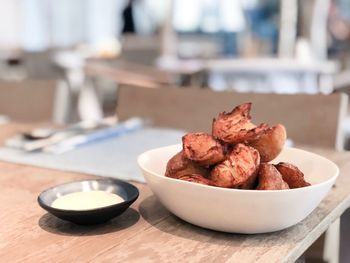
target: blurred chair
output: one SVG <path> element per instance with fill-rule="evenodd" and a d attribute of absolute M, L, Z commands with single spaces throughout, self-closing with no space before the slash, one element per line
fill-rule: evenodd
<path fill-rule="evenodd" d="M 342 92 L 348 95 L 349 97 L 350 93 L 350 68 L 346 69 L 345 69 L 341 72 L 339 72 L 335 78 L 335 92 Z M 346 143 L 345 149 L 350 150 L 350 110 L 349 113 L 345 121 L 344 125 L 345 129 Z"/>
<path fill-rule="evenodd" d="M 125 34 L 121 38 L 122 51 L 119 58 L 122 60 L 131 62 L 136 64 L 143 65 L 153 66 L 154 62 L 158 56 L 160 51 L 160 42 L 159 37 L 152 35 Z"/>
<path fill-rule="evenodd" d="M 22 122 L 52 122 L 53 118 L 54 110 L 56 86 L 56 82 L 47 80 L 25 80 L 27 81 L 14 82 L 0 81 L 0 114 L 8 116 L 12 120 Z"/>
<path fill-rule="evenodd" d="M 266 122 L 271 124 L 282 123 L 286 126 L 289 136 L 295 143 L 334 148 L 343 150 L 343 135 L 341 124 L 347 109 L 347 96 L 343 94 L 321 95 L 308 95 L 304 94 L 292 95 L 248 93 L 216 92 L 208 90 L 192 89 L 162 88 L 148 89 L 129 86 L 122 86 L 118 88 L 117 109 L 117 114 L 121 121 L 133 116 L 138 116 L 151 119 L 155 126 L 183 129 L 190 131 L 211 131 L 211 118 L 215 117 L 220 111 L 231 111 L 233 106 L 249 101 L 253 103 L 252 114 L 254 123 Z"/>
<path fill-rule="evenodd" d="M 91 58 L 86 61 L 85 72 L 90 77 L 96 77 L 110 79 L 120 84 L 132 85 L 146 87 L 152 87 L 162 85 L 174 85 L 178 81 L 176 76 L 175 76 L 169 72 L 157 69 L 154 65 L 156 59 L 160 51 L 160 42 L 158 37 L 153 35 L 151 36 L 132 34 L 127 34 L 122 36 L 121 40 L 122 52 L 117 57 L 109 58 Z"/>
<path fill-rule="evenodd" d="M 35 52 L 28 52 L 30 51 L 23 52 L 21 59 L 23 60 L 23 62 L 27 76 L 27 78 L 31 79 L 40 80 L 55 80 L 60 79 L 61 75 L 59 71 L 53 62 L 52 57 L 56 50 L 52 49 L 48 50 Z"/>
<path fill-rule="evenodd" d="M 91 59 L 87 61 L 85 68 L 85 73 L 90 79 L 95 78 L 103 78 L 112 80 L 118 84 L 125 85 L 131 85 L 150 88 L 159 87 L 162 85 L 170 85 L 175 84 L 176 80 L 174 76 L 169 73 L 162 71 L 146 65 L 143 65 L 123 60 L 121 60 L 117 59 L 111 59 L 107 60 L 99 59 Z"/>

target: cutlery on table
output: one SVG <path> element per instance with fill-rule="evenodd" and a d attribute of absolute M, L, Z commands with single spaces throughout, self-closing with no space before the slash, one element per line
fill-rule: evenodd
<path fill-rule="evenodd" d="M 104 139 L 115 137 L 135 131 L 143 128 L 145 124 L 144 120 L 140 118 L 132 118 L 113 126 L 85 134 L 78 135 L 68 138 L 57 143 L 43 148 L 43 152 L 55 153 L 57 154 L 66 152 L 77 148 L 86 145 L 91 144 Z"/>
<path fill-rule="evenodd" d="M 81 134 L 93 131 L 99 129 L 109 127 L 115 124 L 118 120 L 114 117 L 108 117 L 98 121 L 83 121 L 66 127 L 61 129 L 43 128 L 35 129 L 29 132 L 23 133 L 9 139 L 4 144 L 9 147 L 18 148 L 27 151 L 33 151 L 40 150 L 45 147 L 59 142 L 65 139 L 73 136 L 77 134 Z"/>

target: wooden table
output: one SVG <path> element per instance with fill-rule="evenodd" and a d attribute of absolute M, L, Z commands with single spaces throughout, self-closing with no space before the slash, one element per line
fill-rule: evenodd
<path fill-rule="evenodd" d="M 37 205 L 37 195 L 43 190 L 53 185 L 80 179 L 95 178 L 87 175 L 66 172 L 62 172 L 29 166 L 0 162 L 0 183 L 1 187 L 0 210 L 0 262 L 44 262 L 48 261 L 63 262 L 205 262 L 293 262 L 326 230 L 331 223 L 339 217 L 350 204 L 350 153 L 310 148 L 308 149 L 323 155 L 334 161 L 339 165 L 341 173 L 336 185 L 313 213 L 300 223 L 286 230 L 268 234 L 252 235 L 243 235 L 223 233 L 203 229 L 189 224 L 170 214 L 157 200 L 146 185 L 135 183 L 140 191 L 140 197 L 124 214 L 106 224 L 97 226 L 78 226 L 58 219 L 48 214 Z M 15 125 L 5 127 L 0 125 L 0 141 L 17 129 Z"/>
<path fill-rule="evenodd" d="M 174 62 L 177 65 L 171 65 L 164 68 L 155 66 L 136 63 L 117 58 L 117 59 L 104 60 L 100 59 L 90 59 L 86 61 L 85 72 L 90 80 L 94 80 L 94 78 L 103 78 L 112 80 L 119 84 L 137 86 L 148 88 L 152 88 L 168 86 L 201 86 L 203 79 L 203 73 L 200 66 L 198 69 L 192 69 L 191 62 L 178 60 Z"/>
<path fill-rule="evenodd" d="M 160 87 L 163 85 L 176 85 L 178 81 L 178 76 L 155 68 L 155 67 L 148 66 L 117 59 L 104 60 L 98 59 L 89 59 L 86 63 L 85 72 L 90 79 L 95 78 L 105 78 L 114 81 L 119 84 L 128 85 L 139 86 L 149 88 L 153 88 Z"/>

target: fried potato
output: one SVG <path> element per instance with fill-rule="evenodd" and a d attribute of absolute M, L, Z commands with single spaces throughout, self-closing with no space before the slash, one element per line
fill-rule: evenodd
<path fill-rule="evenodd" d="M 237 144 L 233 149 L 226 160 L 216 165 L 212 170 L 210 178 L 216 186 L 230 188 L 249 189 L 253 188 L 256 180 L 257 172 L 260 161 L 259 152 L 253 148 L 242 144 Z"/>
<path fill-rule="evenodd" d="M 197 183 L 207 185 L 213 185 L 213 184 L 210 180 L 206 178 L 201 175 L 195 174 L 189 174 L 185 175 L 182 175 L 176 179 L 184 180 L 185 181 Z"/>
<path fill-rule="evenodd" d="M 251 103 L 245 103 L 235 107 L 230 113 L 223 112 L 218 115 L 217 119 L 214 119 L 212 125 L 212 135 L 216 138 L 221 140 L 227 143 L 234 144 L 243 142 L 253 140 L 259 137 L 262 133 L 262 132 L 268 128 L 268 125 L 264 123 L 256 127 L 251 121 L 250 111 L 251 107 Z"/>
<path fill-rule="evenodd" d="M 304 174 L 294 165 L 288 163 L 282 162 L 281 162 L 276 165 L 275 166 L 282 176 L 284 181 L 288 184 L 290 188 L 297 188 L 304 187 L 312 185 L 304 180 Z"/>
<path fill-rule="evenodd" d="M 272 160 L 276 157 L 277 157 L 283 148 L 287 136 L 285 127 L 281 124 L 272 127 L 264 131 L 262 135 L 259 137 L 255 139 L 249 141 L 248 144 L 249 145 L 253 147 L 259 151 L 261 158 L 261 162 L 268 162 Z"/>
<path fill-rule="evenodd" d="M 198 163 L 203 166 L 208 166 L 213 165 L 222 161 L 225 159 L 224 150 L 223 146 L 216 140 L 211 135 L 204 133 L 201 132 L 197 133 L 189 133 L 182 137 L 183 144 L 183 148 L 184 156 L 189 159 Z"/>
<path fill-rule="evenodd" d="M 178 178 L 181 176 L 191 174 L 196 174 L 201 175 L 204 177 L 208 177 L 210 173 L 209 172 L 208 170 L 200 166 L 194 162 L 188 159 L 184 156 L 183 151 L 181 151 L 174 156 L 169 160 L 167 164 L 165 176 L 174 178 Z"/>
<path fill-rule="evenodd" d="M 304 180 L 304 175 L 296 166 L 286 163 L 281 163 L 274 165 L 268 163 L 279 155 L 283 148 L 287 137 L 286 130 L 282 124 L 278 124 L 272 127 L 265 123 L 263 123 L 257 126 L 251 122 L 250 112 L 252 103 L 244 103 L 234 108 L 231 112 L 225 112 L 219 113 L 218 117 L 212 121 L 212 135 L 203 132 L 189 133 L 182 137 L 182 145 L 183 150 L 175 155 L 168 161 L 166 169 L 165 176 L 196 183 L 220 187 L 242 189 L 273 190 L 278 190 L 302 187 L 311 185 Z"/>
<path fill-rule="evenodd" d="M 259 190 L 276 190 L 289 189 L 289 187 L 287 183 L 283 180 L 282 176 L 276 168 L 271 164 L 265 163 L 261 163 L 259 168 L 258 177 L 258 185 L 256 189 Z"/>

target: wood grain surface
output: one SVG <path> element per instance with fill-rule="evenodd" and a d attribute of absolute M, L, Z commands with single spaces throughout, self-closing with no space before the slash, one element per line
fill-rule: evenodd
<path fill-rule="evenodd" d="M 342 171 L 336 185 L 315 211 L 299 224 L 286 230 L 268 234 L 250 235 L 244 235 L 221 233 L 200 228 L 187 223 L 170 214 L 157 200 L 146 185 L 134 183 L 140 190 L 140 197 L 124 214 L 103 225 L 91 226 L 78 226 L 58 219 L 45 212 L 37 203 L 37 196 L 42 190 L 57 184 L 82 179 L 95 177 L 79 174 L 52 170 L 29 166 L 0 162 L 0 183 L 1 187 L 0 210 L 0 262 L 162 262 L 294 262 L 327 228 L 331 223 L 339 217 L 350 204 L 350 153 L 325 150 L 310 147 L 306 150 L 311 150 L 324 156 L 336 162 Z M 5 129 L 0 125 L 0 142 L 10 133 L 9 128 Z M 15 129 L 16 125 L 12 124 L 11 129 Z"/>
<path fill-rule="evenodd" d="M 23 122 L 39 122 L 48 121 L 52 122 L 54 100 L 56 89 L 56 82 L 51 80 L 25 80 L 21 81 L 0 81 L 0 113 L 7 116 L 12 120 Z"/>

